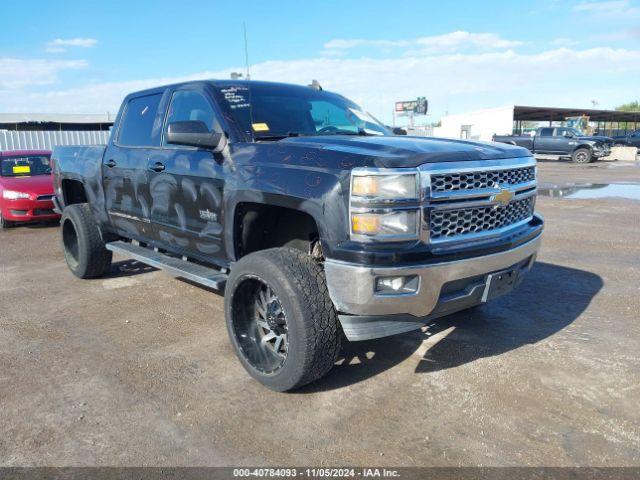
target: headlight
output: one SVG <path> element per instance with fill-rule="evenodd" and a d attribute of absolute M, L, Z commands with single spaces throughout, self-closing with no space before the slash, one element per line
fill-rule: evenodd
<path fill-rule="evenodd" d="M 418 170 L 409 168 L 387 169 L 374 169 L 362 168 L 351 171 L 350 208 L 350 232 L 352 240 L 363 242 L 372 242 L 407 241 L 418 240 L 420 236 L 420 179 Z"/>
<path fill-rule="evenodd" d="M 418 237 L 418 210 L 398 210 L 400 211 L 383 212 L 379 213 L 375 212 L 355 213 L 351 213 L 351 230 L 353 235 L 369 237 L 375 237 L 380 240 L 408 240 Z"/>
<path fill-rule="evenodd" d="M 352 179 L 351 192 L 351 196 L 370 200 L 374 199 L 382 201 L 413 200 L 418 200 L 418 180 L 417 173 L 411 172 L 412 173 L 376 174 L 358 173 L 353 175 Z"/>
<path fill-rule="evenodd" d="M 2 195 L 4 199 L 10 200 L 23 199 L 27 199 L 31 197 L 28 193 L 9 190 L 4 190 Z"/>

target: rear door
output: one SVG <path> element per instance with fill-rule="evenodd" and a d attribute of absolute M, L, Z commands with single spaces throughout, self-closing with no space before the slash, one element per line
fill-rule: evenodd
<path fill-rule="evenodd" d="M 112 224 L 116 229 L 136 239 L 145 240 L 154 238 L 151 226 L 151 200 L 147 167 L 148 161 L 154 150 L 160 147 L 163 113 L 161 108 L 162 92 L 129 98 L 123 110 L 117 131 L 105 152 L 103 159 L 103 177 L 106 207 Z"/>
<path fill-rule="evenodd" d="M 167 144 L 163 136 L 162 149 L 153 153 L 149 160 L 150 189 L 152 200 L 151 217 L 156 235 L 159 240 L 176 251 L 224 264 L 223 245 L 223 165 L 221 159 L 216 157 L 212 151 L 193 147 Z M 209 131 L 221 131 L 214 104 L 205 87 L 200 85 L 187 85 L 172 92 L 163 131 L 166 132 L 169 123 L 183 121 L 202 121 Z"/>

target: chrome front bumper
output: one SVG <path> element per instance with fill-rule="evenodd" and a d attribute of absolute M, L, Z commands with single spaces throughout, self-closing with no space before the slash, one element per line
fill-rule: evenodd
<path fill-rule="evenodd" d="M 420 325 L 424 323 L 423 319 L 433 313 L 447 314 L 465 308 L 483 302 L 482 290 L 488 283 L 485 276 L 484 283 L 467 288 L 467 294 L 471 303 L 456 298 L 449 309 L 444 303 L 451 300 L 441 298 L 442 287 L 449 282 L 469 278 L 475 278 L 510 268 L 520 264 L 523 270 L 528 270 L 534 262 L 541 243 L 541 234 L 529 242 L 514 249 L 491 255 L 429 265 L 394 267 L 368 267 L 336 261 L 329 259 L 325 260 L 325 271 L 330 295 L 341 316 L 344 328 L 348 316 L 380 317 L 391 316 Z M 388 294 L 377 294 L 375 290 L 377 277 L 402 276 L 417 275 L 420 281 L 416 293 Z M 345 332 L 350 339 L 374 338 L 385 335 L 381 334 L 371 334 L 361 338 L 356 338 L 355 334 L 350 337 L 347 325 Z M 400 331 L 406 331 L 412 328 L 406 328 Z"/>

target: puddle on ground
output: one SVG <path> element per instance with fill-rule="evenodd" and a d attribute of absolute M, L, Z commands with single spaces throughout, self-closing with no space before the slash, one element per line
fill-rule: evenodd
<path fill-rule="evenodd" d="M 587 183 L 583 184 L 567 184 L 563 185 L 545 184 L 541 184 L 538 188 L 538 195 L 543 196 L 557 198 L 582 199 L 610 198 L 615 197 L 636 200 L 640 201 L 640 184 L 590 184 Z"/>

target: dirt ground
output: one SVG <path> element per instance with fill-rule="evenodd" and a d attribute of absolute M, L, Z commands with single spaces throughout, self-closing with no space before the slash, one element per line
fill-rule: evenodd
<path fill-rule="evenodd" d="M 517 291 L 475 311 L 439 319 L 421 331 L 374 341 L 347 344 L 342 360 L 326 378 L 296 393 L 278 394 L 265 389 L 248 376 L 237 361 L 226 337 L 222 296 L 119 257 L 107 278 L 82 282 L 71 275 L 62 259 L 57 226 L 22 227 L 0 232 L 0 466 L 153 465 L 240 465 L 535 466 L 639 466 L 640 458 L 640 201 L 616 198 L 581 200 L 539 197 L 538 208 L 548 222 L 538 263 Z M 556 184 L 575 182 L 640 182 L 640 166 L 615 162 L 580 166 L 565 162 L 540 162 L 540 181 Z"/>

